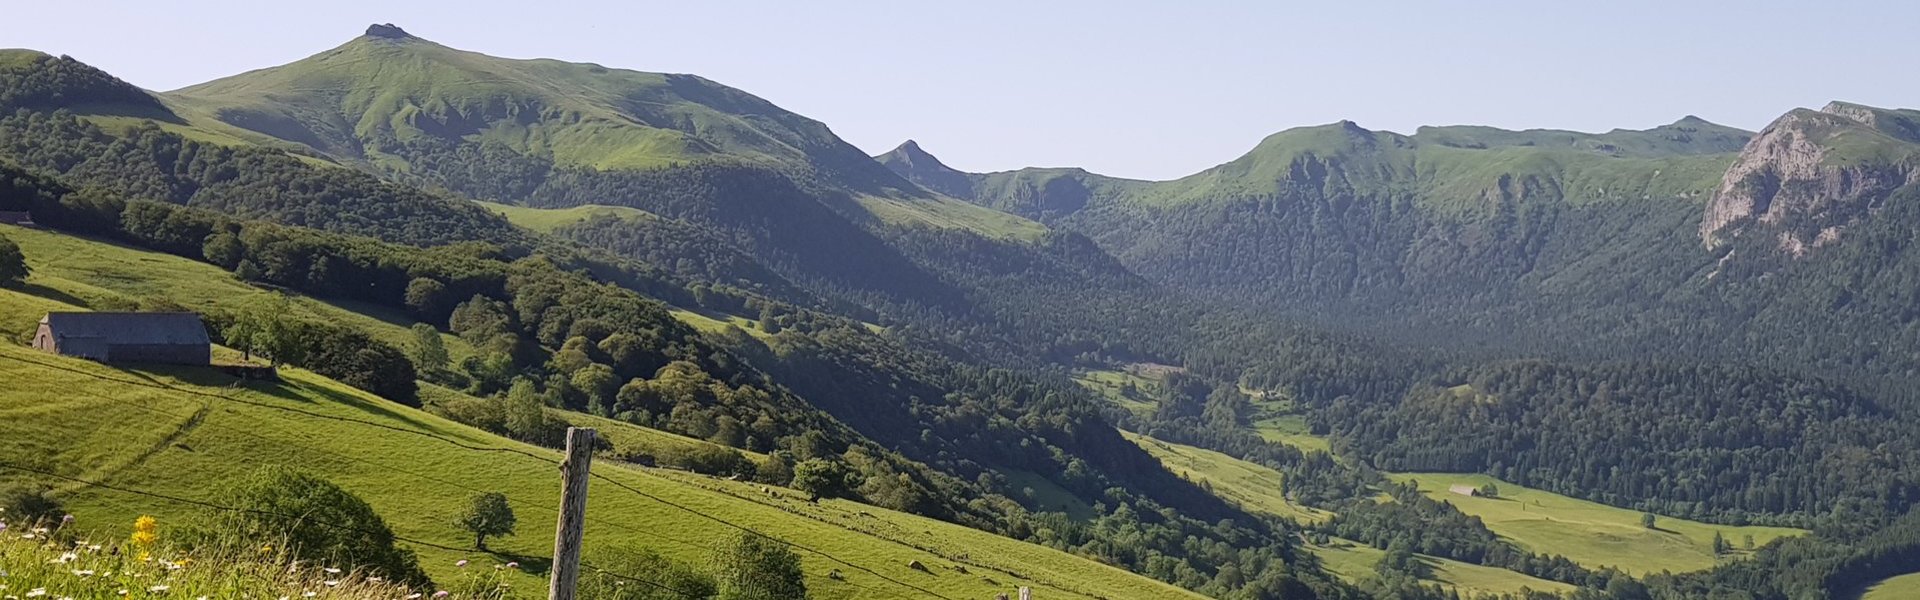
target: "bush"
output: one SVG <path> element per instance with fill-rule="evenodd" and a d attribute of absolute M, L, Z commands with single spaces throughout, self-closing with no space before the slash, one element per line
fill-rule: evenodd
<path fill-rule="evenodd" d="M 848 497 L 859 484 L 859 475 L 851 470 L 845 463 L 822 459 L 808 459 L 795 466 L 793 472 L 792 487 L 809 494 L 811 501 L 826 497 Z"/>
<path fill-rule="evenodd" d="M 714 578 L 685 564 L 673 561 L 649 550 L 616 549 L 592 552 L 588 559 L 595 568 L 582 573 L 579 582 L 578 597 L 611 600 L 706 600 L 718 593 Z M 611 573 L 656 583 L 659 587 L 636 583 Z"/>
<path fill-rule="evenodd" d="M 222 495 L 220 504 L 237 510 L 219 512 L 195 528 L 201 543 L 222 546 L 270 546 L 278 543 L 290 558 L 334 567 L 366 569 L 409 584 L 425 585 L 429 582 L 412 552 L 395 546 L 395 536 L 385 522 L 364 500 L 322 478 L 279 467 L 268 467 L 235 484 Z"/>
<path fill-rule="evenodd" d="M 30 274 L 30 270 L 25 263 L 24 256 L 18 246 L 7 238 L 0 236 L 0 286 L 9 286 L 14 285 L 22 281 Z"/>
<path fill-rule="evenodd" d="M 722 477 L 738 476 L 751 477 L 758 471 L 755 463 L 738 450 L 719 446 L 702 444 L 689 450 L 682 459 L 682 467 L 697 473 Z"/>
<path fill-rule="evenodd" d="M 55 520 L 61 518 L 65 513 L 63 506 L 51 496 L 51 490 L 45 486 L 11 485 L 0 489 L 0 510 L 5 510 L 0 515 L 0 520 L 13 520 L 17 523 L 29 523 Z"/>
<path fill-rule="evenodd" d="M 800 558 L 784 543 L 749 532 L 741 532 L 719 556 L 718 598 L 722 600 L 788 600 L 808 597 Z"/>

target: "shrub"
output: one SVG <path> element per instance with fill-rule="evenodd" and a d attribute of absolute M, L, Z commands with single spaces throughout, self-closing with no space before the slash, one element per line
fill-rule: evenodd
<path fill-rule="evenodd" d="M 61 504 L 51 496 L 51 491 L 48 487 L 17 484 L 0 488 L 0 510 L 4 511 L 0 516 L 18 523 L 29 523 L 58 519 L 66 513 Z"/>
<path fill-rule="evenodd" d="M 717 567 L 719 598 L 723 600 L 788 600 L 808 597 L 800 558 L 784 543 L 749 532 L 741 532 L 721 553 Z"/>
<path fill-rule="evenodd" d="M 409 584 L 429 583 L 412 552 L 395 546 L 395 536 L 381 517 L 364 500 L 322 478 L 279 467 L 268 467 L 235 484 L 223 494 L 220 503 L 235 510 L 218 512 L 196 528 L 200 542 L 224 547 L 280 544 L 290 558 L 345 568 L 366 569 Z"/>

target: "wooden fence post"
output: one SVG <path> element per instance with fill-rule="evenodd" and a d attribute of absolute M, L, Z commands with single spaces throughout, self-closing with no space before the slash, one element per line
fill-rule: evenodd
<path fill-rule="evenodd" d="M 1018 589 L 1018 594 L 1019 600 L 1032 600 L 1031 595 L 1031 589 L 1027 587 L 1023 586 Z"/>
<path fill-rule="evenodd" d="M 551 569 L 549 600 L 575 600 L 591 460 L 595 443 L 596 429 L 568 427 L 566 441 L 566 457 L 560 466 L 562 477 L 562 504 L 558 515 L 553 562 Z"/>

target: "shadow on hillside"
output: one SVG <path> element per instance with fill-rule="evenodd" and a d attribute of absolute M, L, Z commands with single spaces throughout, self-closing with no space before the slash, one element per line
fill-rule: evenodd
<path fill-rule="evenodd" d="M 78 307 L 88 307 L 89 303 L 83 299 L 59 290 L 34 283 L 16 284 L 12 289 L 25 294 Z"/>
<path fill-rule="evenodd" d="M 295 382 L 287 382 L 277 386 L 283 392 L 291 394 L 294 388 L 340 405 L 351 407 L 376 416 L 401 422 L 418 429 L 431 429 L 428 424 L 376 402 L 369 401 L 360 396 L 325 387 Z"/>

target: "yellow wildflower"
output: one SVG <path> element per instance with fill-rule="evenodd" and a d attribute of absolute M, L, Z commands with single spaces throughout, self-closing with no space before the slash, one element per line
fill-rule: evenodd
<path fill-rule="evenodd" d="M 133 545 L 139 548 L 146 549 L 154 545 L 158 541 L 157 526 L 157 521 L 154 517 L 143 515 L 136 519 L 133 533 L 130 540 Z"/>

